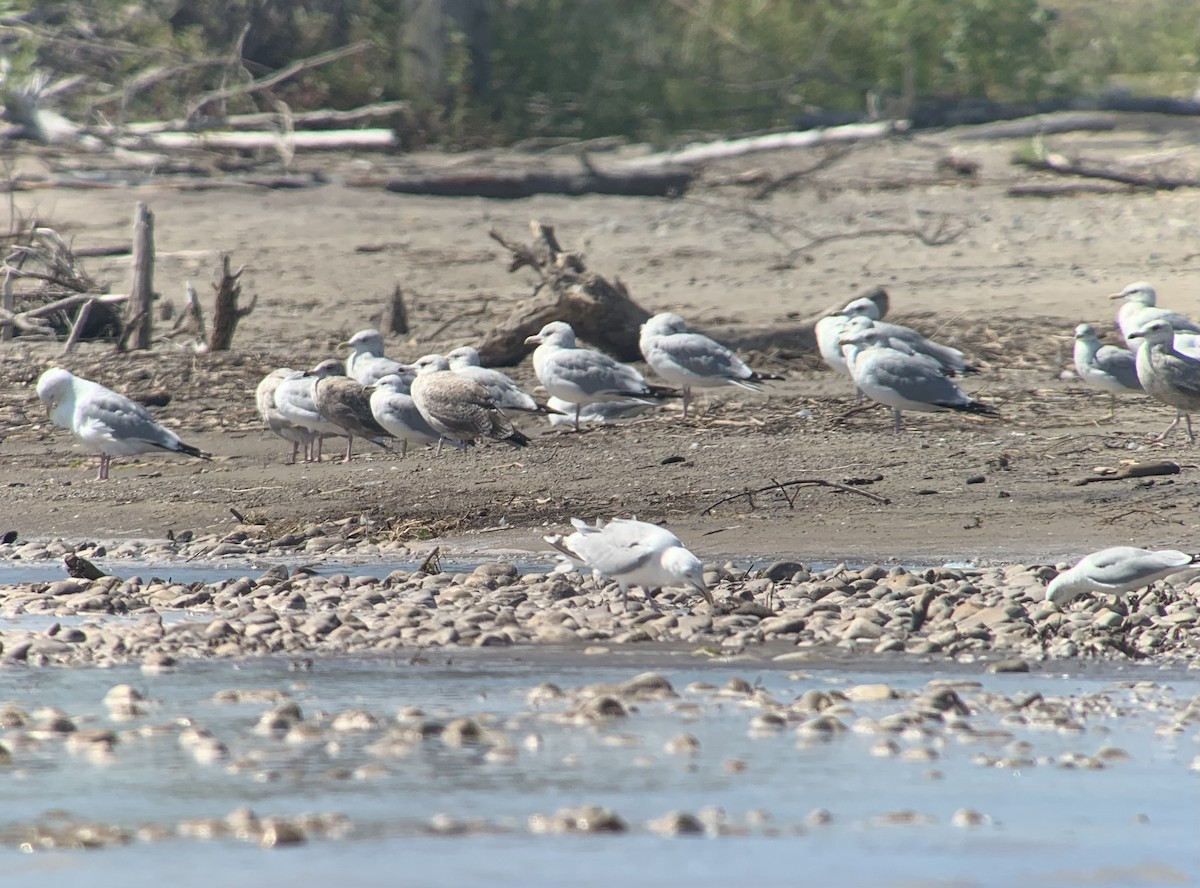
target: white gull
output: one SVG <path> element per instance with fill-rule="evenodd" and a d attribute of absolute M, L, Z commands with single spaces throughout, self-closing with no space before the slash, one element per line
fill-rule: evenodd
<path fill-rule="evenodd" d="M 1100 550 L 1084 557 L 1072 567 L 1058 574 L 1047 586 L 1045 599 L 1062 606 L 1082 594 L 1090 592 L 1114 594 L 1120 601 L 1125 593 L 1146 587 L 1158 580 L 1187 568 L 1196 562 L 1197 557 L 1178 550 L 1150 550 L 1127 546 L 1117 546 Z"/>

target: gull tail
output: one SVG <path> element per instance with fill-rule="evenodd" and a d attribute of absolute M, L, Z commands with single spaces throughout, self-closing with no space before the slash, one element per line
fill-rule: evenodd
<path fill-rule="evenodd" d="M 167 448 L 186 455 L 205 460 L 211 460 L 212 455 L 194 446 L 184 443 L 180 441 L 178 447 L 174 448 Z"/>
<path fill-rule="evenodd" d="M 646 403 L 681 397 L 683 393 L 679 390 L 671 387 L 647 383 L 643 391 L 614 391 L 612 394 Z"/>
<path fill-rule="evenodd" d="M 748 381 L 753 382 L 778 381 L 783 380 L 785 377 L 781 375 L 766 373 L 758 371 L 753 371 Z"/>
<path fill-rule="evenodd" d="M 513 428 L 510 434 L 501 439 L 506 443 L 516 448 L 522 448 L 526 446 L 530 443 L 530 439 L 517 429 Z"/>
<path fill-rule="evenodd" d="M 544 415 L 554 415 L 565 416 L 570 415 L 538 401 L 535 408 L 530 408 L 511 406 L 503 408 L 506 411 L 514 411 L 531 414 Z"/>
<path fill-rule="evenodd" d="M 964 403 L 949 405 L 944 405 L 955 411 L 990 417 L 999 417 L 1000 414 L 997 408 L 979 401 L 971 399 Z"/>

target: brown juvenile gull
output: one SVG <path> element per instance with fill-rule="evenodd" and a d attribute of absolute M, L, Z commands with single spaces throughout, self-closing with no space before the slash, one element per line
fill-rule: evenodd
<path fill-rule="evenodd" d="M 986 415 L 997 415 L 996 409 L 972 398 L 964 392 L 947 376 L 939 363 L 926 355 L 914 353 L 902 342 L 892 346 L 887 337 L 873 327 L 844 336 L 841 342 L 848 347 L 847 360 L 857 386 L 867 397 L 892 408 L 894 417 L 894 432 L 898 435 L 902 427 L 902 410 L 925 412 L 948 411 L 965 412 Z"/>
<path fill-rule="evenodd" d="M 1161 442 L 1179 425 L 1181 419 L 1185 420 L 1189 443 L 1196 441 L 1189 413 L 1200 410 L 1200 360 L 1181 353 L 1174 346 L 1175 330 L 1167 320 L 1157 319 L 1130 333 L 1129 340 L 1139 344 L 1136 359 L 1137 376 L 1147 393 L 1162 402 L 1177 409 L 1176 417 L 1163 433 L 1153 440 Z"/>
<path fill-rule="evenodd" d="M 1148 282 L 1140 281 L 1128 285 L 1119 292 L 1110 295 L 1109 299 L 1121 299 L 1125 300 L 1117 311 L 1117 324 L 1130 348 L 1136 347 L 1132 334 L 1153 321 L 1160 320 L 1168 322 L 1177 332 L 1184 331 L 1195 333 L 1200 332 L 1200 326 L 1182 314 L 1166 309 L 1156 307 L 1157 296 L 1154 289 Z"/>
<path fill-rule="evenodd" d="M 434 430 L 444 439 L 471 442 L 484 438 L 501 441 L 515 447 L 525 447 L 530 440 L 514 427 L 485 388 L 477 383 L 451 372 L 446 357 L 439 355 L 426 355 L 411 365 L 418 373 L 411 387 L 411 395 L 420 413 Z"/>
<path fill-rule="evenodd" d="M 391 435 L 375 419 L 371 411 L 370 390 L 356 381 L 334 372 L 317 373 L 313 371 L 315 378 L 313 389 L 313 401 L 320 415 L 341 429 L 348 438 L 343 463 L 351 463 L 353 438 L 357 436 L 371 441 L 385 450 L 389 449 L 384 441 Z M 318 365 L 319 369 L 331 363 L 337 368 L 341 368 L 340 362 L 328 361 Z"/>
<path fill-rule="evenodd" d="M 692 387 L 712 387 L 726 385 L 736 385 L 754 391 L 761 391 L 761 383 L 772 380 L 781 380 L 781 376 L 754 371 L 729 349 L 707 336 L 689 331 L 685 322 L 679 315 L 669 312 L 662 312 L 648 319 L 641 327 L 639 342 L 640 351 L 648 364 L 661 377 L 671 384 L 683 388 L 683 416 L 687 417 Z"/>
<path fill-rule="evenodd" d="M 142 405 L 97 383 L 75 376 L 62 368 L 52 368 L 42 373 L 37 384 L 37 394 L 46 407 L 51 421 L 54 425 L 70 430 L 84 446 L 99 453 L 100 459 L 97 481 L 108 480 L 111 461 L 114 456 L 136 455 L 156 451 L 174 452 L 207 460 L 211 455 L 191 445 L 183 443 L 177 435 L 159 424 Z"/>
<path fill-rule="evenodd" d="M 384 356 L 384 341 L 381 333 L 377 330 L 369 328 L 357 332 L 348 340 L 339 344 L 338 348 L 348 348 L 352 351 L 345 361 L 345 374 L 363 385 L 372 385 L 384 376 L 402 373 L 402 363 Z"/>
<path fill-rule="evenodd" d="M 559 412 L 539 402 L 519 387 L 517 383 L 501 371 L 483 367 L 476 349 L 468 345 L 453 350 L 446 355 L 450 370 L 456 374 L 479 384 L 487 390 L 500 409 L 542 414 Z"/>
<path fill-rule="evenodd" d="M 292 444 L 292 453 L 288 464 L 296 464 L 301 445 L 303 446 L 305 463 L 310 461 L 312 445 L 319 435 L 309 429 L 290 422 L 280 411 L 275 403 L 275 394 L 279 386 L 286 381 L 302 378 L 304 372 L 287 368 L 278 368 L 265 376 L 256 389 L 256 405 L 260 416 L 270 431 Z"/>
<path fill-rule="evenodd" d="M 580 409 L 586 404 L 633 399 L 650 403 L 681 395 L 678 390 L 646 383 L 640 372 L 599 351 L 577 347 L 575 333 L 569 324 L 557 320 L 546 325 L 537 334 L 527 338 L 524 343 L 536 345 L 533 357 L 534 370 L 542 385 L 549 394 L 575 405 L 575 431 L 579 430 Z"/>
<path fill-rule="evenodd" d="M 406 455 L 410 443 L 418 446 L 442 442 L 442 436 L 432 428 L 417 408 L 410 392 L 410 382 L 400 375 L 390 374 L 380 379 L 375 385 L 370 398 L 371 409 L 375 419 L 389 433 L 402 442 L 402 456 Z M 459 449 L 466 447 L 463 443 L 455 440 L 449 442 Z"/>

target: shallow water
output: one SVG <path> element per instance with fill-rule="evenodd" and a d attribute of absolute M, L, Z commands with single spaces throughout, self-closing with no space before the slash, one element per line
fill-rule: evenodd
<path fill-rule="evenodd" d="M 1200 695 L 1200 677 L 1143 667 L 1111 667 L 1074 675 L 981 675 L 919 663 L 817 664 L 795 674 L 767 663 L 714 664 L 685 653 L 644 650 L 589 657 L 575 651 L 430 651 L 422 664 L 401 660 L 317 660 L 310 671 L 292 672 L 288 660 L 190 663 L 168 674 L 144 675 L 135 668 L 0 671 L 0 696 L 24 707 L 57 706 L 91 726 L 123 730 L 187 716 L 229 744 L 234 760 L 256 757 L 256 767 L 239 774 L 196 762 L 179 747 L 176 734 L 122 739 L 109 765 L 69 755 L 56 740 L 35 752 L 21 752 L 3 773 L 0 829 L 37 820 L 57 808 L 74 818 L 126 825 L 225 815 L 244 804 L 261 816 L 343 812 L 354 824 L 349 836 L 269 852 L 233 839 L 178 839 L 84 852 L 5 853 L 3 884 L 256 886 L 282 880 L 289 885 L 460 885 L 481 881 L 522 886 L 696 886 L 828 884 L 863 885 L 1157 884 L 1200 879 L 1200 774 L 1187 768 L 1200 751 L 1196 724 L 1179 734 L 1155 734 L 1170 718 L 1162 703 Z M 986 743 L 963 744 L 948 734 L 935 762 L 909 762 L 868 753 L 880 736 L 852 733 L 801 747 L 791 730 L 755 740 L 746 734 L 754 710 L 733 699 L 684 690 L 693 681 L 720 685 L 738 675 L 787 702 L 807 690 L 876 682 L 917 690 L 934 677 L 977 678 L 988 692 L 1076 696 L 1105 692 L 1128 709 L 1120 718 L 1095 717 L 1083 734 L 1011 729 L 1041 757 L 1120 746 L 1133 757 L 1090 772 L 1044 764 L 1015 771 L 971 763 L 979 752 L 1004 753 Z M 363 708 L 386 720 L 404 706 L 419 706 L 431 715 L 494 717 L 518 746 L 512 761 L 488 763 L 478 749 L 455 749 L 433 740 L 403 758 L 375 759 L 364 747 L 380 733 L 340 735 L 337 751 L 322 743 L 299 746 L 250 732 L 267 704 L 216 704 L 213 693 L 232 688 L 287 688 L 310 721 L 319 712 Z M 667 702 L 640 703 L 629 719 L 595 729 L 545 720 L 567 704 L 527 705 L 526 692 L 545 680 L 567 688 L 600 681 L 622 682 L 649 667 L 662 672 L 687 701 L 701 704 L 693 719 Z M 585 803 L 611 807 L 631 825 L 630 833 L 617 836 L 534 835 L 526 827 L 529 816 Z M 694 812 L 717 805 L 747 834 L 715 838 L 662 838 L 646 830 L 646 821 L 676 809 Z M 127 681 L 155 702 L 146 718 L 112 723 L 101 701 L 108 688 Z M 484 835 L 428 836 L 424 825 L 436 813 L 487 824 Z M 927 825 L 881 825 L 880 815 L 910 809 L 934 819 Z M 665 742 L 685 732 L 700 740 L 695 756 L 668 755 Z M 373 779 L 346 779 L 333 771 L 379 761 L 387 772 Z M 992 822 L 967 830 L 950 824 L 960 807 L 982 811 Z M 894 703 L 851 703 L 858 716 L 898 711 Z M 1118 682 L 1155 681 L 1171 690 L 1136 693 Z M 828 826 L 803 826 L 815 807 L 833 812 Z M 997 726 L 998 716 L 981 713 L 970 720 L 977 730 Z M 531 752 L 520 741 L 536 732 L 542 748 Z M 932 745 L 927 740 L 899 740 L 902 747 Z M 740 772 L 724 767 L 733 758 L 746 764 Z M 614 735 L 637 745 L 612 745 Z"/>

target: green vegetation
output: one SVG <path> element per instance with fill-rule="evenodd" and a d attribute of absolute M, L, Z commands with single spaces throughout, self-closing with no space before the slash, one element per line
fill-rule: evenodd
<path fill-rule="evenodd" d="M 206 91 L 247 83 L 307 57 L 362 41 L 363 50 L 292 76 L 265 92 L 233 96 L 205 113 L 346 108 L 389 99 L 409 99 L 410 111 L 395 123 L 411 142 L 492 143 L 537 136 L 582 138 L 618 134 L 654 139 L 694 130 L 733 132 L 789 125 L 807 111 L 905 113 L 924 97 L 1032 101 L 1117 87 L 1191 95 L 1200 65 L 1200 0 L 590 0 L 147 0 L 0 0 L 0 48 L 8 60 L 10 84 L 41 71 L 55 84 L 77 75 L 79 80 L 56 92 L 52 104 L 76 120 L 180 117 Z"/>

